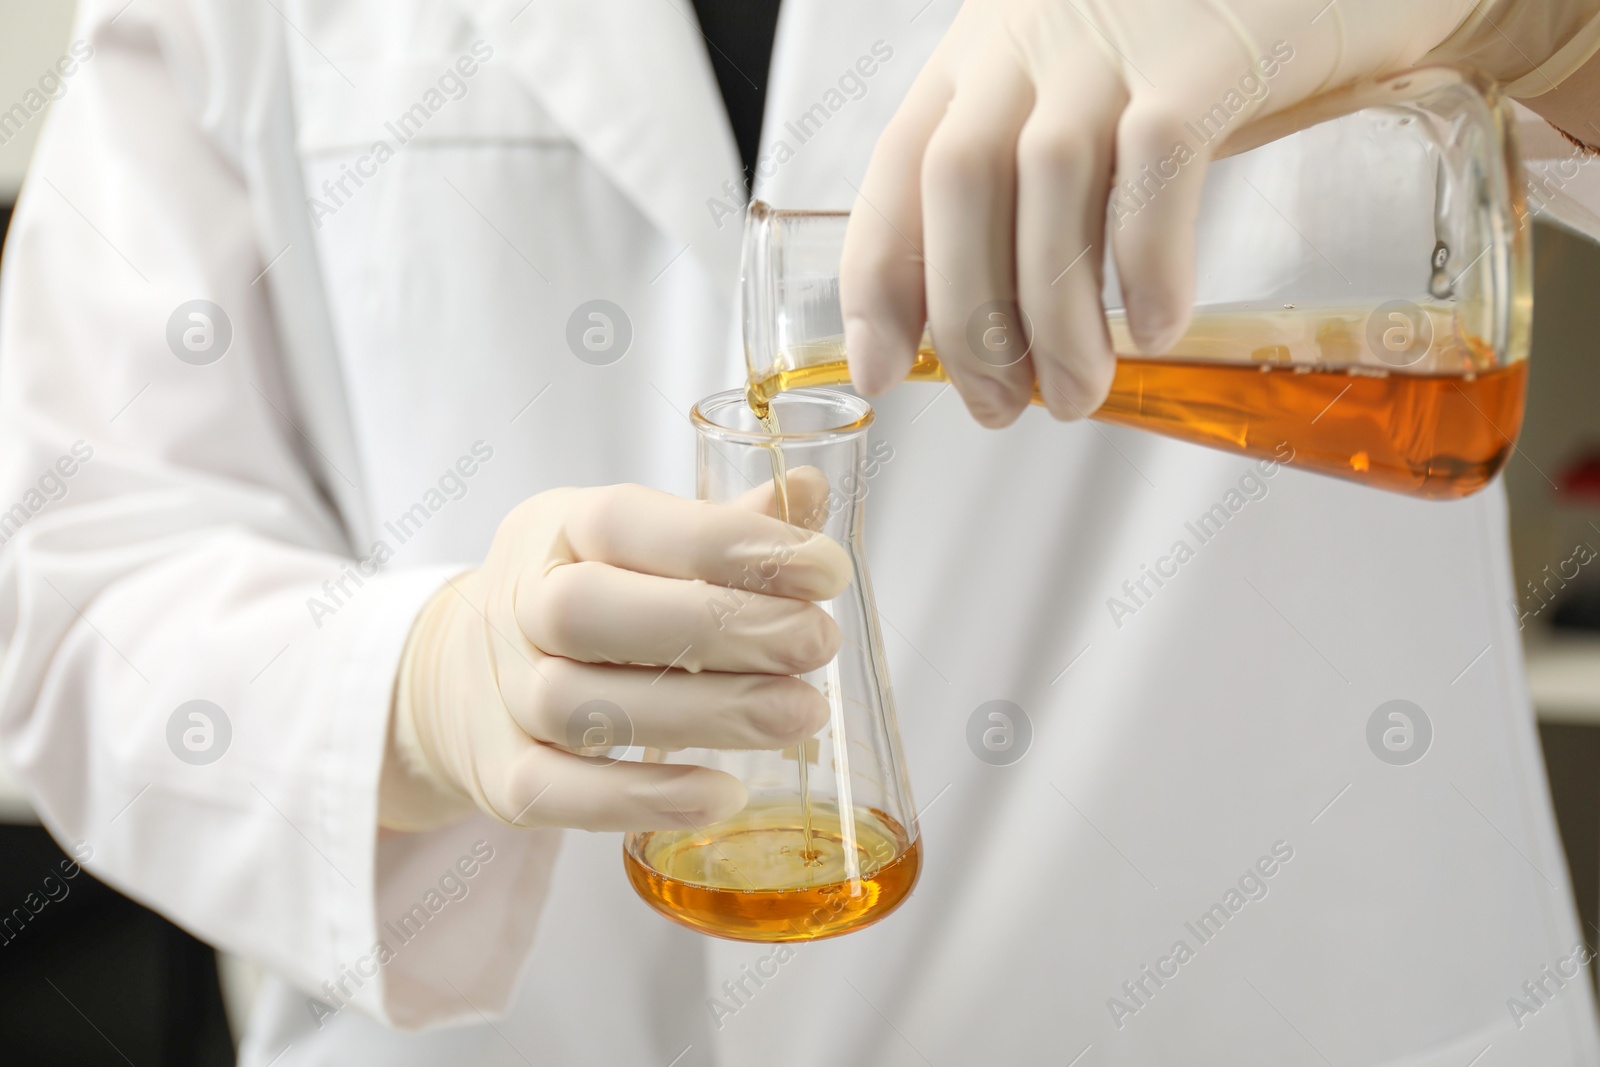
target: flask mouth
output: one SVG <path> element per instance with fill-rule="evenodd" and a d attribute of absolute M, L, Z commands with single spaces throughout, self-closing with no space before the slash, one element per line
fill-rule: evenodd
<path fill-rule="evenodd" d="M 777 415 L 780 433 L 769 432 L 751 409 L 744 389 L 733 389 L 715 393 L 697 402 L 690 411 L 690 420 L 699 434 L 712 439 L 755 444 L 784 443 L 813 443 L 835 441 L 864 433 L 873 422 L 875 413 L 869 402 L 855 394 L 836 389 L 814 387 L 790 390 L 779 394 L 770 401 L 771 411 Z"/>

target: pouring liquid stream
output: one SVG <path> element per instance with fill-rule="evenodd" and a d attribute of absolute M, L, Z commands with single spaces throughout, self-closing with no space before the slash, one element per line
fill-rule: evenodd
<path fill-rule="evenodd" d="M 772 443 L 767 446 L 771 462 L 776 518 L 787 524 L 791 522 L 786 473 L 786 463 L 779 440 L 781 429 L 776 412 L 771 409 L 770 400 L 762 401 L 759 408 L 752 398 L 751 406 L 766 432 L 773 437 Z M 796 748 L 796 759 L 798 770 L 798 793 L 801 812 L 802 846 L 799 858 L 805 868 L 812 869 L 822 866 L 822 856 L 813 841 L 813 822 L 809 787 L 808 742 L 801 742 Z"/>

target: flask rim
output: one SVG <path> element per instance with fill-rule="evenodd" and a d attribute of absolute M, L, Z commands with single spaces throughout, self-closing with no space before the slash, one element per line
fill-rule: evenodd
<path fill-rule="evenodd" d="M 809 387 L 788 390 L 777 395 L 769 403 L 781 414 L 784 408 L 804 406 L 814 409 L 825 406 L 835 409 L 838 414 L 832 424 L 819 429 L 786 430 L 773 434 L 756 424 L 753 429 L 730 423 L 731 418 L 743 416 L 743 420 L 754 421 L 745 389 L 731 389 L 712 394 L 698 401 L 690 410 L 690 421 L 700 436 L 720 441 L 764 445 L 776 442 L 793 443 L 817 443 L 843 440 L 864 433 L 874 420 L 875 412 L 868 401 L 851 392 L 823 387 Z"/>

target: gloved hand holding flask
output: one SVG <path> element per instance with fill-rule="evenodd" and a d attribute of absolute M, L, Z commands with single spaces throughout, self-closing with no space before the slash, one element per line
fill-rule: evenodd
<path fill-rule="evenodd" d="M 850 578 L 850 562 L 837 542 L 772 517 L 772 486 L 759 486 L 733 505 L 689 501 L 642 486 L 548 490 L 522 503 L 503 520 L 483 565 L 452 580 L 430 600 L 414 624 L 397 677 L 390 752 L 385 764 L 380 822 L 390 829 L 425 829 L 479 809 L 509 824 L 607 830 L 676 829 L 729 816 L 744 806 L 744 789 L 734 777 L 709 768 L 595 759 L 592 749 L 632 744 L 661 748 L 781 749 L 818 732 L 830 709 L 816 688 L 794 677 L 832 660 L 840 638 L 835 622 L 812 602 L 837 596 Z M 709 609 L 718 586 L 738 588 L 750 598 L 736 614 L 720 617 Z M 602 708 L 616 731 L 592 746 L 585 706 Z M 791 479 L 793 492 L 806 493 L 805 479 Z"/>

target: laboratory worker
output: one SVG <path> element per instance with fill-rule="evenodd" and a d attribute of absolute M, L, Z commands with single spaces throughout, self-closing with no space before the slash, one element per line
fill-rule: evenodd
<path fill-rule="evenodd" d="M 1116 268 L 1140 351 L 1164 352 L 1189 316 L 1204 157 L 1129 228 L 1105 226 L 1112 185 L 1166 151 L 1183 120 L 1275 54 L 1275 72 L 1248 119 L 1433 56 L 1477 64 L 1581 140 L 1591 140 L 1599 3 L 1312 0 L 792 0 L 785 4 L 663 0 L 83 0 L 7 248 L 0 314 L 0 720 L 4 751 L 53 835 L 93 874 L 264 973 L 240 1051 L 246 1065 L 1287 1065 L 1442 1067 L 1600 1064 L 1594 998 L 1525 688 L 1500 486 L 1454 503 L 1425 502 L 1086 421 L 1113 367 L 1099 302 L 1103 264 Z M 851 365 L 890 452 L 869 481 L 868 547 L 926 860 L 919 886 L 897 913 L 850 937 L 786 947 L 713 940 L 668 922 L 637 899 L 623 874 L 619 831 L 694 825 L 738 810 L 743 789 L 716 770 L 585 758 L 566 733 L 573 709 L 599 698 L 627 709 L 638 745 L 782 749 L 823 728 L 826 705 L 794 675 L 830 658 L 840 635 L 819 605 L 848 580 L 840 546 L 808 535 L 769 587 L 719 629 L 703 597 L 789 537 L 759 493 L 735 505 L 694 504 L 692 402 L 743 380 L 734 313 L 745 180 L 782 207 L 855 208 L 842 274 Z M 1019 302 L 1036 331 L 1029 361 L 1000 370 L 959 355 L 966 310 L 990 298 Z M 1574 226 L 1596 222 L 1588 155 L 1524 112 L 1550 159 L 1539 205 Z M 925 320 L 951 359 L 954 388 L 895 385 Z M 1237 496 L 1228 525 L 1178 562 L 1168 553 L 1189 519 Z M 1415 760 L 1367 740 L 1374 712 L 1404 700 Z M 1002 756 L 968 740 L 975 714 L 1005 700 L 1014 742 Z M 1048 409 L 1021 410 L 1034 378 L 1047 385 Z"/>

